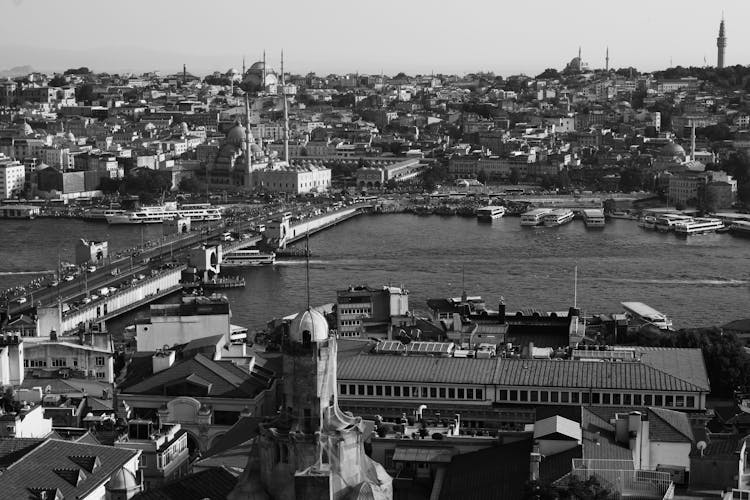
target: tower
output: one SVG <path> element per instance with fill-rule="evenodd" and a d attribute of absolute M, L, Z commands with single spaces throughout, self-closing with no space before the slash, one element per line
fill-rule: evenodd
<path fill-rule="evenodd" d="M 606 72 L 609 72 L 609 52 L 608 47 L 607 45 L 606 51 L 605 64 L 605 68 Z"/>
<path fill-rule="evenodd" d="M 284 70 L 283 49 L 281 52 L 281 89 L 283 101 L 284 123 L 284 155 L 283 160 L 289 163 L 289 128 L 288 109 L 287 98 L 285 90 L 285 77 Z"/>
<path fill-rule="evenodd" d="M 252 135 L 250 121 L 249 93 L 245 92 L 245 118 L 246 122 L 245 137 L 245 155 L 247 182 L 248 189 L 252 189 L 252 184 L 253 180 L 252 175 L 252 144 L 253 140 Z"/>
<path fill-rule="evenodd" d="M 725 50 L 727 42 L 725 34 L 725 20 L 722 14 L 722 19 L 720 23 L 719 33 L 717 39 L 717 47 L 718 51 L 717 58 L 717 68 L 720 69 L 724 68 L 725 58 Z"/>

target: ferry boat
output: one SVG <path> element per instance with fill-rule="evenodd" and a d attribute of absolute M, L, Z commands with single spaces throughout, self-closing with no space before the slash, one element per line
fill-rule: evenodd
<path fill-rule="evenodd" d="M 639 226 L 645 229 L 655 229 L 656 227 L 656 216 L 646 215 L 641 218 L 638 223 Z"/>
<path fill-rule="evenodd" d="M 567 209 L 556 209 L 543 216 L 543 222 L 544 226 L 550 227 L 559 226 L 566 224 L 573 220 L 574 216 L 574 211 Z"/>
<path fill-rule="evenodd" d="M 544 216 L 550 213 L 553 210 L 549 208 L 536 208 L 522 214 L 521 217 L 521 226 L 539 226 L 542 222 Z"/>
<path fill-rule="evenodd" d="M 485 207 L 479 208 L 476 211 L 477 219 L 480 221 L 490 221 L 501 218 L 505 215 L 506 209 L 502 206 L 494 206 L 490 205 Z"/>
<path fill-rule="evenodd" d="M 750 237 L 750 222 L 746 221 L 736 221 L 731 224 L 730 229 L 730 234 L 739 236 Z"/>
<path fill-rule="evenodd" d="M 661 330 L 671 330 L 673 325 L 671 320 L 666 315 L 643 303 L 639 302 L 622 302 L 621 304 L 630 317 L 642 322 L 654 325 Z"/>
<path fill-rule="evenodd" d="M 114 216 L 126 214 L 126 210 L 116 209 L 93 208 L 85 211 L 83 215 L 83 220 L 96 222 L 99 221 L 107 221 L 107 216 Z"/>
<path fill-rule="evenodd" d="M 655 229 L 662 232 L 668 232 L 674 230 L 676 224 L 679 223 L 689 222 L 693 220 L 693 217 L 687 215 L 679 214 L 663 214 L 655 218 Z"/>
<path fill-rule="evenodd" d="M 235 267 L 251 267 L 265 265 L 271 265 L 275 263 L 275 252 L 264 253 L 257 249 L 245 249 L 243 250 L 237 250 L 223 255 L 221 265 L 228 268 Z"/>
<path fill-rule="evenodd" d="M 109 224 L 131 224 L 154 223 L 161 223 L 168 219 L 179 218 L 187 218 L 194 222 L 199 221 L 208 221 L 221 220 L 222 216 L 220 210 L 208 204 L 186 204 L 179 207 L 174 203 L 167 203 L 163 205 L 144 207 L 138 210 L 126 211 L 120 214 L 109 215 L 105 217 Z"/>
<path fill-rule="evenodd" d="M 605 226 L 605 218 L 604 213 L 602 209 L 584 209 L 583 212 L 583 219 L 585 224 L 587 228 L 600 228 Z"/>
<path fill-rule="evenodd" d="M 675 233 L 682 235 L 687 235 L 711 233 L 724 228 L 724 224 L 720 219 L 712 218 L 697 218 L 686 222 L 682 222 L 675 224 Z"/>

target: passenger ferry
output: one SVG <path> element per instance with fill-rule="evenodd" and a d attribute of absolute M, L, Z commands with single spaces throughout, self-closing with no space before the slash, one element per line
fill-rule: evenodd
<path fill-rule="evenodd" d="M 208 204 L 187 204 L 177 207 L 176 203 L 167 203 L 163 205 L 157 206 L 144 207 L 138 210 L 126 211 L 120 214 L 109 215 L 105 217 L 109 224 L 131 224 L 154 223 L 161 223 L 168 219 L 179 218 L 187 218 L 194 222 L 199 221 L 210 221 L 221 220 L 222 216 L 220 210 Z"/>
<path fill-rule="evenodd" d="M 93 208 L 85 211 L 83 215 L 83 220 L 92 221 L 107 221 L 107 217 L 112 216 L 122 215 L 126 213 L 126 210 L 116 209 Z"/>
<path fill-rule="evenodd" d="M 720 219 L 712 218 L 697 218 L 686 222 L 682 222 L 675 224 L 675 233 L 681 235 L 687 235 L 711 233 L 724 228 L 724 224 Z"/>
<path fill-rule="evenodd" d="M 687 215 L 679 214 L 673 214 L 663 214 L 657 217 L 655 221 L 655 229 L 662 232 L 668 232 L 674 230 L 676 224 L 679 223 L 689 222 L 693 220 L 693 217 Z"/>
<path fill-rule="evenodd" d="M 568 223 L 573 220 L 574 216 L 574 211 L 567 209 L 556 209 L 545 215 L 544 214 L 543 221 L 544 225 L 548 227 L 556 226 L 560 226 Z"/>
<path fill-rule="evenodd" d="M 750 222 L 746 221 L 736 221 L 731 224 L 730 229 L 731 234 L 739 236 L 750 237 Z"/>
<path fill-rule="evenodd" d="M 235 267 L 251 267 L 265 265 L 271 265 L 275 263 L 275 252 L 263 253 L 256 249 L 247 249 L 243 250 L 237 250 L 224 255 L 223 254 L 221 265 L 228 268 Z"/>
<path fill-rule="evenodd" d="M 665 315 L 645 304 L 640 302 L 622 302 L 621 304 L 629 316 L 645 323 L 651 324 L 657 327 L 661 330 L 671 330 L 673 325 L 671 320 Z"/>
<path fill-rule="evenodd" d="M 544 216 L 550 213 L 553 210 L 549 208 L 537 208 L 524 213 L 521 216 L 521 226 L 539 226 L 542 222 Z"/>
<path fill-rule="evenodd" d="M 604 213 L 602 209 L 584 209 L 583 212 L 583 219 L 585 224 L 587 228 L 600 228 L 605 226 L 605 218 Z"/>
<path fill-rule="evenodd" d="M 638 224 L 639 226 L 644 228 L 645 229 L 655 229 L 656 227 L 656 216 L 647 215 L 638 220 Z"/>
<path fill-rule="evenodd" d="M 478 208 L 476 212 L 477 218 L 480 221 L 490 221 L 501 218 L 503 217 L 506 211 L 505 207 L 501 206 L 494 206 L 490 205 L 482 208 Z"/>

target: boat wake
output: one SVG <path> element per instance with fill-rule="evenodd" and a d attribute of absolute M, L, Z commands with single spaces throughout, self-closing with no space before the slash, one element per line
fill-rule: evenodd
<path fill-rule="evenodd" d="M 283 259 L 285 260 L 276 260 L 274 265 L 278 266 L 281 265 L 287 265 L 291 266 L 296 265 L 304 265 L 308 262 L 306 260 L 289 260 Z M 310 260 L 309 263 L 312 265 L 320 264 L 324 264 L 327 262 L 320 260 Z"/>
<path fill-rule="evenodd" d="M 742 286 L 750 283 L 750 281 L 745 280 L 727 279 L 642 279 L 614 278 L 603 278 L 597 279 L 595 278 L 596 281 L 619 282 L 624 282 L 638 284 L 653 284 L 676 285 L 697 285 L 720 286 Z"/>
<path fill-rule="evenodd" d="M 0 272 L 0 276 L 26 275 L 47 274 L 51 274 L 56 272 L 53 270 L 40 270 L 38 271 L 4 271 Z"/>

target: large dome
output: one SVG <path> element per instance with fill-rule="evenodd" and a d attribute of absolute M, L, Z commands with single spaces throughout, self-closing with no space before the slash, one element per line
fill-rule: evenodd
<path fill-rule="evenodd" d="M 258 71 L 258 70 L 262 71 L 264 68 L 264 63 L 263 61 L 259 61 L 254 63 L 250 66 L 249 71 L 254 71 L 252 70 Z"/>
<path fill-rule="evenodd" d="M 238 121 L 227 133 L 226 138 L 226 142 L 230 144 L 234 145 L 238 147 L 242 147 L 246 139 L 246 129 Z"/>
<path fill-rule="evenodd" d="M 293 342 L 304 342 L 306 338 L 313 342 L 317 342 L 327 340 L 329 331 L 328 323 L 323 314 L 316 310 L 312 309 L 308 309 L 303 312 L 298 314 L 292 322 L 290 329 L 290 340 Z"/>
<path fill-rule="evenodd" d="M 660 155 L 667 157 L 674 157 L 678 156 L 685 157 L 685 151 L 683 147 L 673 142 L 670 142 L 663 146 L 660 151 Z"/>

